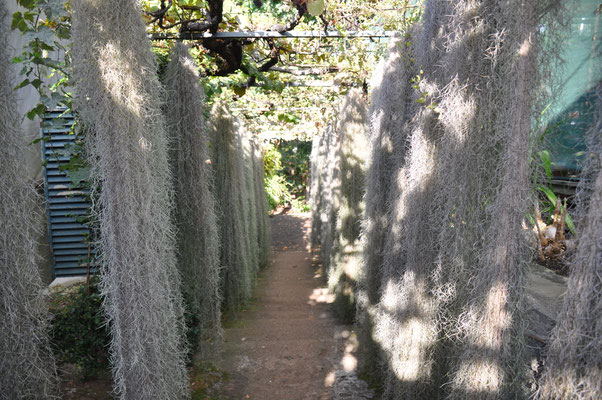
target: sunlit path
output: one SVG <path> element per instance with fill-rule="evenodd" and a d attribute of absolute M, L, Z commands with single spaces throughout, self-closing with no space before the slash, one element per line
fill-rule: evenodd
<path fill-rule="evenodd" d="M 272 218 L 272 260 L 270 266 L 261 274 L 252 303 L 231 326 L 225 325 L 224 355 L 222 368 L 228 372 L 229 378 L 224 387 L 224 398 L 235 399 L 332 399 L 336 398 L 359 399 L 369 398 L 364 383 L 356 380 L 353 374 L 356 362 L 352 353 L 354 349 L 350 326 L 338 324 L 331 312 L 330 305 L 332 298 L 327 293 L 323 279 L 313 268 L 307 245 L 310 222 L 308 214 L 277 216 Z M 355 395 L 350 398 L 343 394 Z"/>

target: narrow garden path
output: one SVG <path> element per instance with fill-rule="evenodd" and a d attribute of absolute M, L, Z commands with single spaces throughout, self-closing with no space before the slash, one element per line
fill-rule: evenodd
<path fill-rule="evenodd" d="M 355 339 L 350 326 L 339 324 L 330 310 L 331 297 L 327 292 L 324 281 L 319 272 L 314 269 L 309 248 L 310 219 L 308 214 L 278 215 L 271 218 L 272 238 L 271 263 L 260 275 L 254 297 L 249 307 L 225 326 L 223 355 L 221 368 L 229 376 L 223 387 L 223 397 L 229 399 L 287 400 L 356 399 L 368 399 L 373 397 L 366 384 L 355 377 L 356 360 L 353 354 L 356 348 Z"/>

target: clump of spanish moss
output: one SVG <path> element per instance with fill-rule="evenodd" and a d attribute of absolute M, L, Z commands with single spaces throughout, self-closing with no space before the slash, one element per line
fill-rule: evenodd
<path fill-rule="evenodd" d="M 323 168 L 320 173 L 324 176 L 321 178 L 323 183 L 320 203 L 320 254 L 319 256 L 325 277 L 329 277 L 329 268 L 335 239 L 336 219 L 340 203 L 341 187 L 341 174 L 339 161 L 340 155 L 340 133 L 337 128 L 337 121 L 335 120 L 325 136 L 325 151 L 322 164 Z"/>
<path fill-rule="evenodd" d="M 168 161 L 167 134 L 159 100 L 162 96 L 156 70 L 155 59 L 145 32 L 145 26 L 135 0 L 81 0 L 73 3 L 73 34 L 72 63 L 75 92 L 75 107 L 87 128 L 85 139 L 92 171 L 93 187 L 99 202 L 94 206 L 98 214 L 100 237 L 98 244 L 102 263 L 101 289 L 111 334 L 110 357 L 116 393 L 123 399 L 182 399 L 188 396 L 188 380 L 185 366 L 186 350 L 184 339 L 183 305 L 176 262 L 174 226 L 171 219 L 172 213 L 171 173 Z"/>
<path fill-rule="evenodd" d="M 382 131 L 380 138 L 373 142 L 373 146 L 384 146 L 371 149 L 376 162 L 384 164 L 375 166 L 374 185 L 389 186 L 385 197 L 379 198 L 377 194 L 373 194 L 373 207 L 382 206 L 383 202 L 389 207 L 383 216 L 371 210 L 371 221 L 364 226 L 375 230 L 381 223 L 385 230 L 384 236 L 373 243 L 367 240 L 367 244 L 381 251 L 382 256 L 375 255 L 365 261 L 382 263 L 377 265 L 366 266 L 380 296 L 372 313 L 373 337 L 380 349 L 383 357 L 382 364 L 386 366 L 382 372 L 385 398 L 437 398 L 439 385 L 432 373 L 433 363 L 430 351 L 437 339 L 435 300 L 430 292 L 429 279 L 437 253 L 436 231 L 433 226 L 438 208 L 434 196 L 436 188 L 433 176 L 437 167 L 435 144 L 439 134 L 432 131 L 436 116 L 433 110 L 420 103 L 413 87 L 417 87 L 416 71 L 420 70 L 411 63 L 420 44 L 418 33 L 413 32 L 411 36 L 399 42 L 400 50 L 392 50 L 389 56 L 391 68 L 399 72 L 393 88 L 381 88 L 388 83 L 384 79 L 375 95 L 385 97 L 386 93 L 396 96 L 400 95 L 399 91 L 392 92 L 397 88 L 405 98 L 393 97 L 397 107 L 397 116 L 392 118 L 389 113 L 393 110 L 385 108 L 380 112 L 376 107 L 384 102 L 384 98 L 376 98 L 372 115 L 374 126 Z M 385 168 L 388 162 L 392 169 L 387 173 Z M 411 46 L 405 44 L 410 41 L 419 43 Z M 370 288 L 367 295 L 376 289 Z M 428 9 L 424 20 L 428 20 Z"/>
<path fill-rule="evenodd" d="M 441 119 L 445 130 L 441 152 L 440 182 L 463 182 L 454 188 L 442 184 L 441 196 L 445 218 L 440 233 L 440 257 L 443 269 L 449 269 L 449 280 L 445 283 L 454 285 L 455 295 L 450 312 L 454 326 L 449 326 L 447 332 L 452 336 L 450 398 L 514 398 L 526 396 L 526 365 L 523 321 L 524 309 L 524 272 L 533 255 L 522 235 L 521 224 L 531 205 L 529 160 L 531 123 L 534 115 L 539 115 L 545 77 L 539 75 L 539 65 L 547 41 L 539 27 L 542 23 L 549 26 L 543 18 L 555 18 L 562 9 L 560 1 L 513 0 L 497 5 L 485 3 L 476 5 L 469 1 L 457 3 L 450 18 L 449 46 L 456 50 L 446 53 L 443 63 L 450 77 L 454 77 L 441 93 Z M 486 86 L 488 96 L 478 95 L 478 89 Z M 475 13 L 481 16 L 481 21 L 474 20 Z"/>
<path fill-rule="evenodd" d="M 264 179 L 265 174 L 264 167 L 264 161 L 263 152 L 257 138 L 252 138 L 253 154 L 254 189 L 256 206 L 257 206 L 255 214 L 257 221 L 257 238 L 259 254 L 259 267 L 265 267 L 268 265 L 270 253 L 270 229 L 268 215 L 268 205 L 265 188 Z"/>
<path fill-rule="evenodd" d="M 531 118 L 536 112 L 543 83 L 537 67 L 542 41 L 541 16 L 558 11 L 558 1 L 510 0 L 502 2 L 429 0 L 419 27 L 412 30 L 408 42 L 390 50 L 383 68 L 390 68 L 396 75 L 378 82 L 373 95 L 371 152 L 364 231 L 364 270 L 361 275 L 359 311 L 362 337 L 374 339 L 372 365 L 383 364 L 384 398 L 525 398 L 526 364 L 523 356 L 525 347 L 521 314 L 523 310 L 523 274 L 531 253 L 522 237 L 521 222 L 529 208 L 529 154 Z"/>
<path fill-rule="evenodd" d="M 360 245 L 360 226 L 364 211 L 365 167 L 368 146 L 367 125 L 367 106 L 361 92 L 357 90 L 352 90 L 348 94 L 342 104 L 337 126 L 340 143 L 340 150 L 336 153 L 333 162 L 340 166 L 340 195 L 333 234 L 334 238 L 330 258 L 328 274 L 328 283 L 329 289 L 335 296 L 335 310 L 342 319 L 350 322 L 354 319 L 355 311 L 356 283 L 362 259 Z"/>
<path fill-rule="evenodd" d="M 248 250 L 248 256 L 250 261 L 252 274 L 252 281 L 254 281 L 259 267 L 259 256 L 258 225 L 257 214 L 258 210 L 256 186 L 255 181 L 256 176 L 254 172 L 254 154 L 251 134 L 239 123 L 237 133 L 241 153 L 243 160 L 243 169 L 242 174 L 244 181 L 243 194 L 246 205 L 245 226 Z"/>
<path fill-rule="evenodd" d="M 10 69 L 7 38 L 10 24 L 4 2 L 0 2 L 0 144 L 0 226 L 0 303 L 0 399 L 44 399 L 55 398 L 57 386 L 56 366 L 51 353 L 48 334 L 49 326 L 49 315 L 42 291 L 43 287 L 38 268 L 37 249 L 35 226 L 38 220 L 34 214 L 39 199 L 32 181 L 26 176 L 24 167 L 26 142 L 19 128 L 20 120 L 17 109 L 17 101 L 12 85 L 13 79 Z"/>
<path fill-rule="evenodd" d="M 247 235 L 247 219 L 249 214 L 246 194 L 245 171 L 241 140 L 238 134 L 238 124 L 227 107 L 223 102 L 216 102 L 213 107 L 209 124 L 209 129 L 211 145 L 211 158 L 215 182 L 214 193 L 217 203 L 219 233 L 222 240 L 221 246 L 220 263 L 222 267 L 222 291 L 226 308 L 234 310 L 244 304 L 250 297 L 253 284 L 254 268 L 249 249 L 250 241 Z"/>
<path fill-rule="evenodd" d="M 208 136 L 204 113 L 204 93 L 200 83 L 197 68 L 185 45 L 178 42 L 171 52 L 171 61 L 167 66 L 165 78 L 166 96 L 165 114 L 171 139 L 170 145 L 175 195 L 175 205 L 174 214 L 177 228 L 178 264 L 182 285 L 182 291 L 188 308 L 187 313 L 192 324 L 188 329 L 193 332 L 198 331 L 199 354 L 204 359 L 215 353 L 216 347 L 221 337 L 220 310 L 221 305 L 219 259 L 219 242 L 214 200 L 211 191 L 212 178 L 207 145 Z M 192 348 L 196 348 L 196 343 L 190 343 Z"/>
<path fill-rule="evenodd" d="M 407 103 L 412 101 L 410 79 L 412 65 L 405 50 L 405 40 L 398 37 L 391 39 L 386 55 L 375 69 L 371 83 L 372 90 L 369 117 L 370 134 L 366 176 L 365 211 L 362 223 L 362 262 L 357 281 L 357 313 L 356 318 L 360 343 L 360 367 L 364 373 L 375 373 L 379 364 L 379 348 L 373 339 L 374 318 L 377 304 L 380 299 L 380 272 L 383 259 L 385 239 L 389 230 L 388 206 L 391 187 L 394 183 L 392 173 L 394 165 L 403 164 L 405 158 L 402 151 L 406 149 L 405 136 L 408 130 L 403 128 L 407 122 L 404 109 Z M 396 159 L 392 158 L 395 152 Z"/>
<path fill-rule="evenodd" d="M 328 138 L 330 138 L 332 126 L 329 125 L 325 132 L 314 138 L 312 142 L 312 148 L 310 158 L 310 177 L 309 202 L 311 206 L 312 213 L 311 236 L 310 242 L 312 251 L 319 251 L 321 240 L 321 217 L 323 197 L 324 181 L 323 175 L 325 164 L 325 158 Z"/>
<path fill-rule="evenodd" d="M 602 211 L 602 145 L 602 84 L 598 84 L 595 114 L 595 122 L 592 126 L 589 135 L 588 148 L 589 154 L 586 162 L 578 195 L 579 212 L 581 221 L 578 227 L 578 244 L 576 253 L 570 265 L 571 269 L 567 292 L 553 332 L 539 389 L 536 398 L 541 399 L 598 399 L 602 394 L 602 362 L 600 356 L 602 349 Z"/>

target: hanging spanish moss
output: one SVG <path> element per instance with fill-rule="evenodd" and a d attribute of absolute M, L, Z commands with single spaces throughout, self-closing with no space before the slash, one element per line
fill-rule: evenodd
<path fill-rule="evenodd" d="M 246 302 L 251 294 L 254 272 L 249 250 L 250 242 L 246 232 L 248 209 L 245 195 L 246 187 L 244 173 L 245 169 L 241 143 L 237 131 L 238 125 L 226 105 L 222 102 L 217 102 L 213 107 L 209 124 L 209 129 L 211 145 L 211 159 L 214 170 L 215 185 L 214 190 L 215 198 L 220 200 L 217 204 L 219 233 L 221 238 L 220 263 L 222 267 L 222 291 L 226 308 L 235 310 Z"/>
<path fill-rule="evenodd" d="M 252 138 L 251 134 L 239 123 L 237 132 L 240 145 L 240 149 L 243 160 L 243 169 L 242 174 L 245 186 L 243 189 L 244 202 L 246 203 L 245 222 L 249 261 L 251 265 L 252 277 L 252 281 L 254 281 L 259 268 L 259 259 L 260 257 L 258 235 L 258 222 L 257 217 L 258 207 L 255 186 L 254 159 Z"/>
<path fill-rule="evenodd" d="M 49 324 L 49 313 L 42 291 L 43 287 L 38 268 L 37 247 L 35 227 L 39 220 L 32 210 L 36 209 L 35 203 L 41 200 L 34 189 L 34 182 L 27 178 L 24 166 L 26 141 L 20 130 L 20 119 L 17 109 L 17 101 L 12 85 L 14 79 L 10 71 L 8 37 L 10 24 L 4 2 L 0 2 L 0 144 L 0 226 L 0 304 L 0 399 L 45 399 L 56 398 L 57 380 L 55 363 L 51 353 L 48 334 Z"/>
<path fill-rule="evenodd" d="M 340 150 L 333 161 L 340 166 L 340 193 L 339 206 L 336 212 L 333 246 L 330 257 L 328 279 L 329 290 L 335 295 L 335 309 L 340 318 L 348 322 L 352 322 L 355 316 L 356 292 L 356 286 L 362 258 L 360 246 L 360 226 L 364 211 L 365 167 L 367 152 L 367 106 L 361 92 L 357 90 L 351 90 L 347 95 L 341 106 L 341 111 L 337 125 L 337 129 L 340 140 Z"/>
<path fill-rule="evenodd" d="M 411 64 L 405 48 L 406 41 L 398 37 L 391 39 L 386 55 L 375 69 L 371 83 L 372 91 L 369 115 L 370 134 L 366 176 L 365 215 L 362 224 L 362 245 L 363 259 L 357 283 L 357 315 L 358 335 L 360 342 L 360 367 L 364 373 L 373 373 L 379 364 L 379 348 L 373 339 L 374 321 L 376 306 L 380 299 L 380 272 L 383 259 L 385 241 L 389 227 L 388 208 L 391 185 L 395 183 L 392 176 L 393 166 L 404 161 L 403 151 L 406 147 L 405 139 L 401 135 L 407 135 L 407 130 L 403 129 L 406 120 L 404 108 L 410 97 L 412 88 L 409 81 Z M 394 145 L 399 147 L 398 151 L 394 151 Z M 393 160 L 393 154 L 398 158 Z"/>
<path fill-rule="evenodd" d="M 590 130 L 588 145 L 589 154 L 585 165 L 578 197 L 580 219 L 581 223 L 578 227 L 578 244 L 576 253 L 570 265 L 571 271 L 568 284 L 568 289 L 553 333 L 544 368 L 544 372 L 536 399 L 598 399 L 602 391 L 602 363 L 600 355 L 602 351 L 602 210 L 602 139 L 602 84 L 598 84 L 596 92 L 595 113 L 595 121 Z"/>
<path fill-rule="evenodd" d="M 99 201 L 95 206 L 100 226 L 100 247 L 102 267 L 101 286 L 111 333 L 110 355 L 116 393 L 123 399 L 181 399 L 188 396 L 188 388 L 185 358 L 183 307 L 176 261 L 174 227 L 171 220 L 172 211 L 171 176 L 168 160 L 167 136 L 160 103 L 161 93 L 155 62 L 136 1 L 108 0 L 82 0 L 73 3 L 73 36 L 72 61 L 75 92 L 75 107 L 88 129 L 85 138 L 92 171 L 93 187 Z"/>
<path fill-rule="evenodd" d="M 360 285 L 359 319 L 364 342 L 374 341 L 367 351 L 372 351 L 372 366 L 380 359 L 384 381 L 384 398 L 521 398 L 526 396 L 523 326 L 521 322 L 523 274 L 531 253 L 522 237 L 521 222 L 529 207 L 529 153 L 531 116 L 537 114 L 537 101 L 543 85 L 536 63 L 542 45 L 540 25 L 545 14 L 556 16 L 558 1 L 510 0 L 504 2 L 428 0 L 420 26 L 396 51 L 400 53 L 395 79 L 389 83 L 383 78 L 380 88 L 377 80 L 372 105 L 372 142 L 364 232 L 364 269 Z"/>
<path fill-rule="evenodd" d="M 311 236 L 310 241 L 312 251 L 319 252 L 319 248 L 321 243 L 321 217 L 323 197 L 323 189 L 325 189 L 323 173 L 325 165 L 325 158 L 327 147 L 327 141 L 331 134 L 332 126 L 328 126 L 324 132 L 313 138 L 312 145 L 312 149 L 310 157 L 310 179 L 309 202 L 311 206 L 312 214 Z"/>
<path fill-rule="evenodd" d="M 211 191 L 212 178 L 207 145 L 208 136 L 204 112 L 204 93 L 200 83 L 197 68 L 185 45 L 178 42 L 171 52 L 171 60 L 166 69 L 165 84 L 167 93 L 165 111 L 170 137 L 171 159 L 174 166 L 173 179 L 175 190 L 175 206 L 174 213 L 177 229 L 178 263 L 189 323 L 195 325 L 188 327 L 189 331 L 199 331 L 199 355 L 204 359 L 215 353 L 216 347 L 221 337 L 220 310 L 221 305 L 219 259 L 219 242 L 214 200 Z M 196 348 L 196 344 L 191 343 L 191 348 Z"/>
<path fill-rule="evenodd" d="M 420 97 L 431 87 L 422 87 L 418 93 L 410 88 L 426 83 L 411 59 L 431 38 L 425 39 L 413 32 L 398 44 L 402 47 L 392 65 L 399 73 L 394 84 L 402 93 L 389 91 L 390 95 L 406 97 L 396 100 L 399 120 L 387 120 L 387 115 L 378 112 L 372 118 L 381 117 L 382 140 L 387 140 L 392 153 L 390 160 L 380 154 L 378 161 L 391 163 L 390 181 L 385 181 L 379 185 L 389 185 L 387 197 L 380 199 L 389 205 L 385 225 L 386 236 L 377 245 L 382 247 L 382 258 L 372 260 L 381 262 L 381 266 L 371 266 L 371 272 L 378 267 L 375 278 L 380 276 L 380 282 L 375 282 L 381 295 L 374 313 L 374 330 L 373 337 L 384 355 L 382 376 L 385 398 L 436 398 L 439 394 L 438 383 L 433 375 L 433 362 L 430 353 L 437 340 L 436 315 L 436 303 L 430 292 L 429 279 L 437 252 L 436 233 L 437 205 L 434 195 L 436 186 L 434 176 L 437 166 L 436 144 L 439 133 L 434 130 L 436 115 L 427 98 Z M 437 66 L 437 58 L 416 61 L 417 65 Z M 430 21 L 428 7 L 424 21 Z M 435 68 L 424 71 L 425 76 Z M 384 179 L 376 175 L 373 179 Z"/>
<path fill-rule="evenodd" d="M 449 282 L 453 282 L 456 291 L 452 309 L 454 325 L 447 330 L 452 336 L 450 398 L 514 398 L 526 396 L 526 367 L 523 316 L 524 272 L 533 255 L 521 232 L 521 223 L 533 203 L 530 197 L 530 138 L 532 117 L 540 113 L 539 102 L 545 83 L 538 66 L 543 55 L 544 37 L 538 26 L 545 22 L 542 18 L 555 18 L 561 7 L 560 1 L 515 0 L 498 5 L 487 4 L 457 4 L 451 19 L 452 30 L 450 44 L 456 51 L 447 53 L 444 62 L 449 74 L 458 78 L 442 92 L 441 113 L 446 131 L 442 145 L 441 182 L 456 182 L 464 179 L 464 183 L 442 193 L 445 202 L 443 228 L 440 238 L 442 268 L 451 272 Z M 481 96 L 477 90 L 485 86 L 490 96 Z M 453 243 L 444 240 L 455 236 L 453 230 L 459 231 Z M 482 21 L 474 21 L 475 12 L 482 16 Z M 458 243 L 463 245 L 456 250 L 451 246 Z"/>
<path fill-rule="evenodd" d="M 323 183 L 323 189 L 321 194 L 320 215 L 320 260 L 325 278 L 329 276 L 330 263 L 334 245 L 336 224 L 336 217 L 340 203 L 341 187 L 341 174 L 339 160 L 341 143 L 337 120 L 333 120 L 331 129 L 327 130 L 325 150 L 323 161 L 323 168 L 321 172 Z"/>
<path fill-rule="evenodd" d="M 264 175 L 265 177 L 263 152 L 257 138 L 252 138 L 253 154 L 254 189 L 255 201 L 257 206 L 255 214 L 257 221 L 257 229 L 258 231 L 257 238 L 259 254 L 259 267 L 265 267 L 268 265 L 270 253 L 270 229 L 268 211 L 268 204 L 265 190 Z"/>

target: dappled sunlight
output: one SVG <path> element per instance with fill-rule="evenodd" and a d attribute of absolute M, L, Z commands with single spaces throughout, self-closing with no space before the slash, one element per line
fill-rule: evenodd
<path fill-rule="evenodd" d="M 327 387 L 331 387 L 334 385 L 335 379 L 335 372 L 333 371 L 329 371 L 324 380 L 324 386 Z"/>
<path fill-rule="evenodd" d="M 400 282 L 388 281 L 383 294 L 381 304 L 375 316 L 376 326 L 374 339 L 387 354 L 391 370 L 400 381 L 411 382 L 427 379 L 431 373 L 431 361 L 428 355 L 428 348 L 434 344 L 436 337 L 436 329 L 434 320 L 432 300 L 427 298 L 425 284 L 421 279 L 417 279 L 413 272 L 408 271 Z"/>
<path fill-rule="evenodd" d="M 131 64 L 126 61 L 133 57 L 123 53 L 119 46 L 112 42 L 108 42 L 99 50 L 97 63 L 100 76 L 106 90 L 116 106 L 122 107 L 135 117 L 141 118 L 144 110 L 142 106 L 148 103 L 140 89 L 141 83 L 135 79 Z M 120 60 L 119 69 L 118 74 L 115 69 L 115 60 Z"/>
<path fill-rule="evenodd" d="M 531 50 L 532 45 L 531 41 L 532 39 L 530 36 L 529 38 L 525 39 L 521 45 L 518 51 L 518 53 L 521 57 L 525 57 L 528 56 Z"/>
<path fill-rule="evenodd" d="M 152 146 L 152 144 L 149 140 L 144 137 L 140 137 L 139 140 L 139 145 L 141 149 L 146 150 L 150 150 Z"/>
<path fill-rule="evenodd" d="M 356 355 L 359 345 L 359 341 L 355 332 L 347 329 L 342 329 L 335 332 L 335 337 L 339 342 L 340 349 L 342 349 L 340 356 L 340 361 L 337 357 L 338 364 L 333 365 L 333 369 L 326 374 L 324 380 L 324 386 L 328 388 L 332 388 L 331 398 L 338 399 L 354 398 L 361 399 L 370 399 L 374 398 L 374 391 L 368 387 L 368 384 L 357 376 L 357 371 L 358 361 Z"/>
<path fill-rule="evenodd" d="M 323 304 L 330 304 L 334 302 L 335 296 L 329 292 L 328 288 L 315 288 L 309 298 L 308 304 L 314 306 L 320 303 Z"/>
<path fill-rule="evenodd" d="M 473 95 L 466 93 L 465 87 L 461 87 L 457 76 L 448 84 L 444 90 L 445 94 L 443 100 L 439 106 L 440 110 L 439 119 L 445 128 L 446 131 L 453 135 L 458 145 L 462 144 L 467 140 L 470 133 L 470 124 L 473 120 L 476 114 L 476 108 L 477 102 Z"/>
<path fill-rule="evenodd" d="M 484 360 L 474 361 L 471 360 L 461 363 L 457 372 L 458 376 L 463 377 L 463 379 L 458 379 L 455 383 L 461 391 L 470 393 L 483 392 L 492 394 L 500 392 L 501 385 L 504 380 L 504 373 L 497 363 L 491 360 Z"/>

